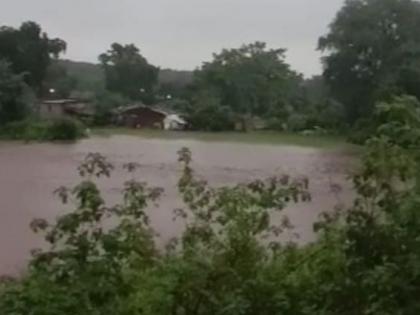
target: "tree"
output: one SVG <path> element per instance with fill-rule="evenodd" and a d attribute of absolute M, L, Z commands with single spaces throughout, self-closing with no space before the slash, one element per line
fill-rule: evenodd
<path fill-rule="evenodd" d="M 230 107 L 236 113 L 251 115 L 266 115 L 271 111 L 275 111 L 279 107 L 284 107 L 291 102 L 293 92 L 297 90 L 301 79 L 299 75 L 290 69 L 288 64 L 284 60 L 285 49 L 267 49 L 266 44 L 261 42 L 256 42 L 248 45 L 245 45 L 238 49 L 224 50 L 218 54 L 214 54 L 213 61 L 205 63 L 200 70 L 196 71 L 193 83 L 195 90 L 206 89 L 210 89 L 216 92 L 221 100 L 221 105 Z"/>
<path fill-rule="evenodd" d="M 99 126 L 111 125 L 114 121 L 115 115 L 114 111 L 120 106 L 125 106 L 129 103 L 129 99 L 119 94 L 107 91 L 103 91 L 96 94 L 94 100 L 95 114 L 93 124 Z"/>
<path fill-rule="evenodd" d="M 224 131 L 233 130 L 235 127 L 234 115 L 231 108 L 226 106 L 221 105 L 220 100 L 215 94 L 210 91 L 201 90 L 200 93 L 196 94 L 192 100 L 190 105 L 186 113 L 188 113 L 187 117 L 192 129 L 196 130 L 213 131 Z"/>
<path fill-rule="evenodd" d="M 24 99 L 26 86 L 22 74 L 17 75 L 12 72 L 10 68 L 10 64 L 5 61 L 0 59 L 0 125 L 8 122 L 15 121 L 22 119 L 25 115 L 28 109 Z"/>
<path fill-rule="evenodd" d="M 329 33 L 319 39 L 319 49 L 328 54 L 323 58 L 324 66 L 324 76 L 337 100 L 346 106 L 347 119 L 351 124 L 361 117 L 371 116 L 375 102 L 382 99 L 386 100 L 394 94 L 412 94 L 420 97 L 420 91 L 418 87 L 420 83 L 420 37 L 417 32 L 420 28 L 420 3 L 412 0 L 347 0 L 345 4 L 331 25 Z"/>
<path fill-rule="evenodd" d="M 58 57 L 60 53 L 66 49 L 66 43 L 62 40 L 58 38 L 50 39 L 46 33 L 42 32 L 41 28 L 36 22 L 26 22 L 21 25 L 19 29 L 4 26 L 0 28 L 0 57 L 5 59 L 11 63 L 12 70 L 16 73 L 25 73 L 25 82 L 30 86 L 36 90 L 38 94 L 42 94 L 42 85 L 46 75 L 47 69 L 52 59 Z"/>
<path fill-rule="evenodd" d="M 140 53 L 139 49 L 134 44 L 124 45 L 116 43 L 111 45 L 111 49 L 99 56 L 99 59 L 105 72 L 106 83 L 106 87 L 109 91 L 119 93 L 134 100 L 140 100 L 147 103 L 153 101 L 154 92 L 154 88 L 157 82 L 159 69 L 149 63 Z"/>
<path fill-rule="evenodd" d="M 161 69 L 159 73 L 159 83 L 158 92 L 160 96 L 167 99 L 168 94 L 173 98 L 184 98 L 187 90 L 187 87 L 191 84 L 193 76 L 193 71 L 185 71 L 166 69 Z"/>
<path fill-rule="evenodd" d="M 67 69 L 60 63 L 56 62 L 52 62 L 47 69 L 44 82 L 48 89 L 54 89 L 53 97 L 68 98 L 75 89 L 77 85 L 77 79 L 74 77 L 69 75 Z"/>
<path fill-rule="evenodd" d="M 304 80 L 304 87 L 305 107 L 300 111 L 308 116 L 306 128 L 312 128 L 319 127 L 333 131 L 337 131 L 345 126 L 345 115 L 343 105 L 335 100 L 332 96 L 330 90 L 322 76 L 312 76 L 314 77 Z"/>

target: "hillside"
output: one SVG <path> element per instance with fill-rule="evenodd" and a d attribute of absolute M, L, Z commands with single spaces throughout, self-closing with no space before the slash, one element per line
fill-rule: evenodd
<path fill-rule="evenodd" d="M 82 62 L 67 60 L 59 60 L 58 64 L 66 69 L 68 75 L 74 78 L 78 81 L 78 88 L 85 90 L 96 90 L 104 86 L 104 79 L 105 81 L 104 73 L 99 64 L 97 64 L 86 62 Z M 171 86 L 180 88 L 187 86 L 192 80 L 193 71 L 187 71 L 167 69 L 161 69 L 159 75 L 159 85 L 164 86 Z"/>
<path fill-rule="evenodd" d="M 159 75 L 159 83 L 162 85 L 170 84 L 171 85 L 175 85 L 179 87 L 184 87 L 192 82 L 193 76 L 193 72 L 191 71 L 178 70 L 166 69 L 161 69 Z"/>
<path fill-rule="evenodd" d="M 100 89 L 104 87 L 104 73 L 101 67 L 97 64 L 90 63 L 86 62 L 80 62 L 68 60 L 58 60 L 58 64 L 66 69 L 68 75 L 76 79 L 77 84 L 77 88 L 81 90 L 96 90 Z"/>

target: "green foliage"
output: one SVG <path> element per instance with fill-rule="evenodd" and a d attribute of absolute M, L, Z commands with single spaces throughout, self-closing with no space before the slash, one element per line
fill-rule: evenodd
<path fill-rule="evenodd" d="M 308 124 L 308 119 L 307 115 L 295 113 L 292 113 L 288 118 L 286 125 L 288 130 L 293 131 L 301 131 L 307 128 Z"/>
<path fill-rule="evenodd" d="M 41 27 L 34 22 L 24 22 L 18 30 L 11 27 L 3 26 L 0 29 L 0 58 L 4 58 L 11 63 L 13 72 L 18 73 L 25 73 L 25 82 L 38 92 L 41 92 L 42 84 L 46 75 L 47 69 L 52 59 L 58 57 L 60 53 L 66 49 L 66 43 L 62 40 L 57 38 L 53 39 L 48 38 L 47 34 L 42 32 Z"/>
<path fill-rule="evenodd" d="M 399 122 L 402 118 L 407 119 L 416 119 L 419 114 L 420 107 L 420 103 L 414 96 L 406 96 L 393 97 L 390 103 L 381 102 L 377 104 L 377 114 L 371 119 L 360 119 L 354 127 L 352 132 L 349 137 L 349 140 L 354 143 L 363 144 L 375 134 L 378 126 L 387 125 L 391 122 L 395 123 Z M 387 108 L 392 114 L 392 116 L 388 116 L 384 113 L 388 113 Z M 391 126 L 389 130 L 395 130 L 392 128 L 398 126 Z M 398 138 L 398 136 L 394 134 L 394 138 Z M 392 111 L 389 110 L 390 107 Z"/>
<path fill-rule="evenodd" d="M 119 94 L 106 91 L 104 91 L 97 94 L 94 101 L 95 107 L 95 114 L 93 124 L 97 126 L 102 126 L 111 125 L 115 117 L 115 113 L 114 113 L 117 108 L 121 106 L 125 106 L 129 103 L 129 99 Z"/>
<path fill-rule="evenodd" d="M 4 139 L 21 140 L 41 140 L 46 138 L 46 123 L 42 122 L 34 121 L 29 119 L 27 120 L 22 120 L 8 123 L 0 128 L 0 137 Z"/>
<path fill-rule="evenodd" d="M 65 118 L 53 120 L 49 125 L 46 131 L 46 136 L 48 140 L 75 140 L 81 138 L 85 135 L 83 125 L 79 122 L 71 119 Z"/>
<path fill-rule="evenodd" d="M 307 117 L 307 124 L 306 128 L 311 129 L 318 127 L 328 130 L 330 132 L 339 132 L 346 128 L 346 118 L 344 106 L 332 98 L 331 92 L 322 76 L 315 76 L 304 81 L 305 105 L 297 111 L 306 115 Z"/>
<path fill-rule="evenodd" d="M 214 54 L 213 61 L 205 63 L 199 71 L 195 71 L 193 85 L 193 94 L 205 90 L 212 90 L 220 99 L 221 105 L 230 107 L 232 111 L 239 114 L 256 115 L 266 115 L 271 111 L 276 111 L 288 105 L 293 104 L 301 79 L 299 75 L 292 71 L 284 60 L 285 49 L 267 49 L 265 43 L 258 42 L 251 44 L 245 45 L 238 49 L 224 50 L 219 54 Z"/>
<path fill-rule="evenodd" d="M 372 116 L 374 109 L 374 105 L 377 101 L 387 99 L 394 94 L 411 94 L 419 97 L 420 71 L 420 39 L 415 30 L 420 29 L 420 5 L 417 1 L 409 0 L 348 0 L 331 25 L 329 33 L 320 39 L 319 48 L 328 54 L 324 59 L 325 68 L 324 75 L 336 99 L 345 105 L 347 121 L 353 123 L 359 118 Z"/>
<path fill-rule="evenodd" d="M 23 75 L 19 75 L 13 74 L 10 68 L 10 64 L 1 59 L 0 60 L 0 124 L 18 120 L 24 118 L 28 111 L 28 105 L 25 101 L 25 90 L 27 89 L 23 79 Z"/>
<path fill-rule="evenodd" d="M 64 118 L 50 121 L 41 121 L 29 119 L 9 123 L 0 128 L 0 138 L 7 139 L 31 141 L 29 140 L 44 141 L 69 140 L 75 140 L 81 138 L 85 135 L 84 128 L 80 122 Z"/>
<path fill-rule="evenodd" d="M 64 69 L 62 78 L 69 78 L 75 82 L 75 84 L 72 95 L 76 92 L 89 92 L 99 94 L 105 93 L 105 75 L 103 67 L 99 64 L 84 62 L 79 62 L 68 60 L 63 60 L 55 60 L 51 65 L 49 71 L 53 71 L 56 67 L 60 69 Z M 174 98 L 186 97 L 185 96 L 188 85 L 192 82 L 193 73 L 189 71 L 182 71 L 167 69 L 160 69 L 158 75 L 158 85 L 156 93 L 162 98 L 165 99 L 167 95 L 170 95 Z M 49 79 L 46 85 L 54 87 L 51 83 Z"/>
<path fill-rule="evenodd" d="M 183 71 L 167 69 L 160 69 L 158 77 L 159 86 L 158 87 L 158 94 L 162 97 L 169 95 L 173 98 L 181 98 L 186 96 L 187 92 L 187 87 L 192 83 L 193 77 L 193 72 L 189 71 Z"/>
<path fill-rule="evenodd" d="M 57 60 L 56 63 L 59 67 L 64 68 L 68 76 L 74 79 L 76 83 L 75 89 L 76 91 L 87 92 L 85 91 L 96 92 L 101 91 L 105 89 L 105 75 L 103 69 L 99 64 L 95 64 L 86 62 L 79 62 L 68 60 Z"/>
<path fill-rule="evenodd" d="M 123 46 L 117 43 L 111 44 L 111 49 L 99 56 L 99 59 L 105 72 L 106 87 L 109 91 L 121 94 L 134 100 L 140 100 L 146 103 L 152 102 L 154 95 L 154 88 L 157 82 L 159 69 L 148 63 L 146 59 L 141 55 L 138 48 L 132 44 Z"/>
<path fill-rule="evenodd" d="M 418 191 L 420 123 L 418 117 L 418 102 L 410 97 L 400 97 L 389 103 L 380 104 L 377 108 L 377 119 L 383 122 L 372 137 L 367 143 L 367 150 L 362 160 L 361 170 L 353 179 L 358 196 L 352 209 L 332 216 L 326 216 L 327 221 L 317 226 L 321 231 L 321 244 L 335 250 L 342 258 L 339 262 L 340 272 L 335 273 L 335 279 L 326 286 L 325 279 L 319 278 L 319 283 L 323 282 L 326 290 L 324 305 L 329 305 L 332 314 L 346 314 L 347 309 L 356 314 L 417 314 L 420 306 L 417 297 L 420 282 L 419 271 L 420 262 L 419 241 Z M 312 270 L 317 271 L 319 265 L 313 265 Z"/>
<path fill-rule="evenodd" d="M 56 98 L 69 98 L 72 91 L 74 91 L 76 87 L 77 81 L 75 78 L 69 75 L 66 68 L 62 66 L 59 62 L 53 61 L 48 67 L 46 73 L 44 83 L 45 88 L 49 90 L 53 89 L 55 93 L 49 93 L 49 97 Z"/>
<path fill-rule="evenodd" d="M 192 129 L 210 131 L 222 131 L 233 130 L 235 124 L 234 115 L 230 107 L 222 106 L 219 98 L 210 92 L 206 91 L 202 91 L 193 99 L 192 104 L 187 112 L 187 117 Z"/>
<path fill-rule="evenodd" d="M 274 118 L 268 119 L 267 122 L 267 129 L 272 130 L 279 131 L 283 131 L 287 130 L 287 126 L 286 121 L 287 120 L 275 117 Z"/>

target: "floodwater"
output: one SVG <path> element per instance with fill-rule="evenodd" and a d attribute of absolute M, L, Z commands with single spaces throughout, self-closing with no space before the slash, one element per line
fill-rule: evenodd
<path fill-rule="evenodd" d="M 213 185 L 231 184 L 276 175 L 289 174 L 293 176 L 306 176 L 310 178 L 311 203 L 299 204 L 291 204 L 285 211 L 294 226 L 301 242 L 307 242 L 314 239 L 312 226 L 321 212 L 331 210 L 338 203 L 348 203 L 352 200 L 351 186 L 347 179 L 356 159 L 350 154 L 345 152 L 288 146 L 213 142 L 203 142 L 191 140 L 168 140 L 148 139 L 131 136 L 113 136 L 108 138 L 102 137 L 95 137 L 72 144 L 52 144 L 46 143 L 26 144 L 14 142 L 0 142 L 0 274 L 15 274 L 23 271 L 30 255 L 30 250 L 43 245 L 42 240 L 29 229 L 29 223 L 34 218 L 43 218 L 52 219 L 70 208 L 61 204 L 52 192 L 59 186 L 76 184 L 78 179 L 76 168 L 88 152 L 101 152 L 117 167 L 112 178 L 100 181 L 107 200 L 111 203 L 117 201 L 121 185 L 129 176 L 122 169 L 123 164 L 129 162 L 138 162 L 142 166 L 137 172 L 136 178 L 155 186 L 163 187 L 165 191 L 159 207 L 150 210 L 150 216 L 153 226 L 160 235 L 160 243 L 165 242 L 182 231 L 182 222 L 173 222 L 172 210 L 182 205 L 176 189 L 176 184 L 180 171 L 177 162 L 177 151 L 184 146 L 189 147 L 193 154 L 194 168 L 201 177 L 205 178 Z M 332 185 L 341 185 L 342 193 L 338 195 L 331 192 Z"/>

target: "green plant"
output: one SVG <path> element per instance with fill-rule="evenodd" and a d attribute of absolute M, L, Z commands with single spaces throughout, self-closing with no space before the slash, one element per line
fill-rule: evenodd
<path fill-rule="evenodd" d="M 28 119 L 9 123 L 0 128 L 0 138 L 29 141 L 33 140 L 40 141 L 71 140 L 75 140 L 84 136 L 84 129 L 81 123 L 70 119 L 62 119 L 50 121 Z"/>
<path fill-rule="evenodd" d="M 81 123 L 71 119 L 64 118 L 56 120 L 49 123 L 46 132 L 46 138 L 49 140 L 75 140 L 80 138 L 84 136 L 84 129 Z"/>
<path fill-rule="evenodd" d="M 45 122 L 28 119 L 27 120 L 17 121 L 9 123 L 4 126 L 0 129 L 0 137 L 9 139 L 18 140 L 42 140 L 46 139 L 47 135 L 48 124 Z"/>
<path fill-rule="evenodd" d="M 309 118 L 305 115 L 303 114 L 293 113 L 288 117 L 287 124 L 286 123 L 288 130 L 293 131 L 301 131 L 305 129 L 307 125 L 308 119 Z"/>

